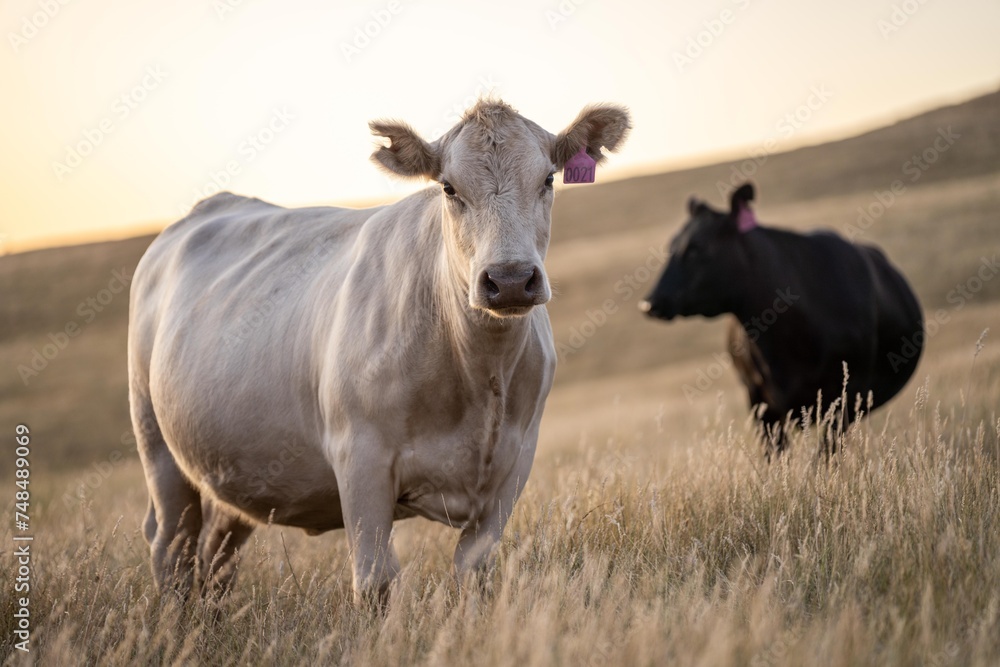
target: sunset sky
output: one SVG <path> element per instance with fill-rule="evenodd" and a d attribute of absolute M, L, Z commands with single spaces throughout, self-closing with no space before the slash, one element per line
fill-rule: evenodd
<path fill-rule="evenodd" d="M 447 129 L 479 94 L 493 93 L 554 133 L 561 130 L 587 102 L 612 101 L 631 107 L 635 128 L 626 147 L 597 175 L 599 180 L 740 156 L 772 139 L 780 150 L 845 135 L 1000 88 L 1000 3 L 995 0 L 794 2 L 790 0 L 711 0 L 704 2 L 515 1 L 504 3 L 416 0 L 350 2 L 251 0 L 6 0 L 0 6 L 4 43 L 0 49 L 0 253 L 91 237 L 123 236 L 179 218 L 198 199 L 222 187 L 289 206 L 396 198 L 420 185 L 392 182 L 367 160 L 374 144 L 366 123 L 376 117 L 400 117 L 431 138 Z"/>

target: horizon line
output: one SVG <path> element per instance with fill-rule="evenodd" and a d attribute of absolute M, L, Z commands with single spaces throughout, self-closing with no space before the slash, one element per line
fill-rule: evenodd
<path fill-rule="evenodd" d="M 992 94 L 1000 93 L 1000 84 L 994 83 L 960 95 L 940 96 L 908 111 L 894 111 L 880 114 L 876 117 L 839 128 L 808 134 L 797 141 L 791 140 L 786 147 L 772 155 L 783 155 L 802 149 L 831 144 L 865 135 L 932 112 L 964 104 Z M 49 235 L 15 241 L 5 241 L 0 234 L 0 258 L 42 250 L 125 240 L 159 233 L 181 218 L 177 218 L 167 221 L 141 221 L 125 226 L 102 228 L 79 232 Z M 717 151 L 709 151 L 650 162 L 612 168 L 603 174 L 602 184 L 645 177 L 663 175 L 721 165 L 746 158 L 751 150 L 759 147 L 759 142 Z M 297 206 L 326 206 L 350 208 L 365 208 L 392 204 L 410 195 L 406 194 L 331 200 L 323 202 L 299 202 Z"/>

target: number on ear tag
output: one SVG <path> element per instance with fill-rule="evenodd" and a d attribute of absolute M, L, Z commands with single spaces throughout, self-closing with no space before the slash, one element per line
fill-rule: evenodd
<path fill-rule="evenodd" d="M 576 183 L 595 183 L 596 164 L 595 160 L 587 154 L 586 147 L 582 147 L 577 154 L 572 157 L 565 163 L 563 171 L 563 181 L 565 184 Z"/>

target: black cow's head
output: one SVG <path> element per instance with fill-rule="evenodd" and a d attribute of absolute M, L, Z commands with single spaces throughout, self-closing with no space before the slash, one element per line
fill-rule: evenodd
<path fill-rule="evenodd" d="M 668 320 L 678 316 L 702 315 L 710 318 L 734 310 L 736 296 L 749 273 L 749 262 L 742 236 L 757 226 L 749 204 L 754 198 L 754 186 L 746 182 L 732 193 L 730 212 L 719 212 L 693 196 L 688 202 L 689 219 L 678 234 L 670 242 L 668 263 L 652 293 L 639 304 L 640 309 L 652 317 Z"/>

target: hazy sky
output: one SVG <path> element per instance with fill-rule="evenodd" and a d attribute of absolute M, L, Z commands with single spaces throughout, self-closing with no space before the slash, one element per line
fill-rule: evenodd
<path fill-rule="evenodd" d="M 416 186 L 392 182 L 367 161 L 373 146 L 367 120 L 385 116 L 405 119 L 430 138 L 450 127 L 477 95 L 494 92 L 552 132 L 560 131 L 587 102 L 614 101 L 631 107 L 635 128 L 627 145 L 598 176 L 598 180 L 741 154 L 774 139 L 779 150 L 846 134 L 1000 87 L 1000 3 L 995 0 L 847 0 L 819 3 L 784 0 L 708 0 L 703 2 L 517 1 L 502 3 L 420 0 L 341 2 L 308 0 L 3 0 L 0 11 L 4 42 L 0 49 L 0 240 L 6 250 L 62 241 L 79 234 L 123 235 L 136 225 L 170 222 L 218 186 L 290 206 L 399 196 Z"/>

